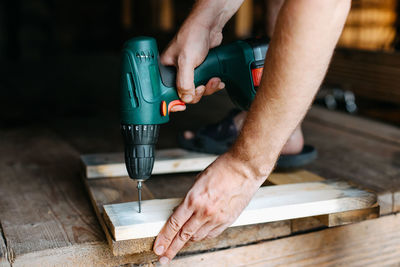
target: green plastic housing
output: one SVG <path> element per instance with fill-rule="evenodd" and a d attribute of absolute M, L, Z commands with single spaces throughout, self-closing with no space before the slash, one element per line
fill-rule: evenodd
<path fill-rule="evenodd" d="M 148 124 L 162 124 L 169 121 L 169 113 L 162 115 L 162 101 L 165 101 L 167 108 L 171 101 L 179 99 L 175 86 L 165 86 L 161 77 L 159 65 L 159 55 L 156 40 L 150 37 L 136 37 L 126 42 L 123 49 L 122 56 L 121 82 L 120 86 L 121 94 L 121 124 L 145 125 Z M 226 88 L 231 99 L 235 105 L 242 109 L 248 109 L 256 94 L 251 73 L 251 65 L 254 61 L 254 56 L 252 48 L 249 44 L 243 41 L 237 41 L 228 45 L 220 46 L 210 50 L 208 56 L 202 64 L 195 69 L 194 77 L 196 86 L 207 83 L 208 80 L 213 77 L 219 77 L 226 84 Z"/>

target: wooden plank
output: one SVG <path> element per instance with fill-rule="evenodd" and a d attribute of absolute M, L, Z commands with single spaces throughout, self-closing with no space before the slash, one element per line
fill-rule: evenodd
<path fill-rule="evenodd" d="M 200 171 L 204 169 L 215 160 L 217 156 L 208 154 L 193 152 L 181 149 L 165 149 L 156 151 L 156 157 L 153 170 L 153 174 L 163 174 L 185 172 Z M 121 153 L 110 153 L 108 154 L 98 154 L 82 155 L 81 159 L 86 169 L 86 178 L 92 178 L 113 177 L 128 176 L 124 160 L 124 155 Z"/>
<path fill-rule="evenodd" d="M 316 216 L 316 218 L 322 222 L 325 225 L 329 227 L 339 226 L 362 221 L 377 218 L 379 217 L 379 206 L 375 205 L 376 206 L 364 209 L 348 211 L 336 213 L 329 214 L 328 216 L 323 215 L 321 216 Z"/>
<path fill-rule="evenodd" d="M 147 253 L 151 255 L 154 237 L 131 240 L 114 241 L 110 232 L 103 219 L 103 205 L 121 202 L 128 202 L 137 200 L 135 183 L 130 178 L 115 178 L 111 179 L 84 179 L 93 205 L 95 208 L 96 213 L 104 231 L 112 252 L 116 256 L 121 256 L 139 253 Z M 290 221 L 280 221 L 271 223 L 240 227 L 235 227 L 228 229 L 216 238 L 197 242 L 191 242 L 181 251 L 185 253 L 203 251 L 211 249 L 222 248 L 246 244 L 278 237 L 290 235 Z M 160 196 L 165 191 L 171 193 L 170 190 L 163 188 L 163 181 L 161 176 L 150 180 L 145 184 L 153 184 L 152 188 L 158 188 L 154 191 Z M 181 192 L 174 192 L 179 195 L 183 195 L 187 190 L 190 185 L 188 181 L 186 187 L 181 187 Z M 147 189 L 143 195 L 143 199 L 151 199 L 153 196 Z M 166 182 L 171 185 L 171 178 Z M 153 260 L 158 259 L 153 254 Z M 188 179 L 193 181 L 195 176 Z M 181 178 L 180 184 L 183 182 Z"/>
<path fill-rule="evenodd" d="M 172 0 L 159 0 L 160 10 L 159 21 L 159 25 L 160 29 L 167 32 L 173 30 L 175 25 L 174 24 L 174 4 Z"/>
<path fill-rule="evenodd" d="M 320 228 L 324 226 L 320 221 L 311 217 L 310 218 L 296 219 L 289 221 L 284 221 L 240 227 L 229 228 L 216 238 L 199 242 L 191 242 L 181 251 L 184 253 L 236 246 L 288 235 L 292 232 L 308 231 L 311 229 Z M 114 178 L 112 179 L 87 179 L 88 190 L 92 200 L 98 208 L 97 210 L 101 210 L 100 208 L 103 204 L 133 201 L 136 197 L 135 193 L 136 189 L 134 183 L 127 178 Z M 179 177 L 161 176 L 152 178 L 145 183 L 158 198 L 167 198 L 175 196 L 179 196 L 183 197 L 190 187 L 195 179 L 195 175 L 180 175 Z M 111 238 L 111 234 L 108 228 L 103 224 L 112 251 L 114 255 L 118 256 L 151 251 L 154 238 L 145 238 L 141 239 L 116 241 Z M 303 170 L 283 173 L 273 173 L 267 180 L 275 184 L 294 183 L 317 181 L 323 180 L 323 178 Z M 107 193 L 109 188 L 124 188 L 126 192 L 135 192 L 132 194 L 121 193 L 119 198 L 115 198 L 115 194 Z M 179 178 L 179 186 L 175 186 Z M 103 223 L 103 218 L 98 219 Z M 121 183 L 121 185 L 116 184 Z"/>
<path fill-rule="evenodd" d="M 375 205 L 374 207 L 358 210 L 354 210 L 323 215 L 315 216 L 315 218 L 308 218 L 292 219 L 292 232 L 299 232 L 309 230 L 315 228 L 321 227 L 323 225 L 329 227 L 337 226 L 347 224 L 358 222 L 365 220 L 379 217 L 379 206 Z M 319 176 L 307 171 L 303 170 L 298 170 L 293 172 L 287 173 L 276 173 L 272 175 L 268 178 L 268 181 L 276 185 L 289 184 L 294 184 L 303 182 L 324 181 L 325 179 Z"/>
<path fill-rule="evenodd" d="M 400 192 L 400 167 L 400 156 L 400 146 L 396 138 L 400 135 L 400 130 L 395 127 L 387 126 L 386 125 L 363 119 L 313 107 L 303 124 L 303 127 L 306 138 L 306 142 L 314 145 L 319 152 L 318 158 L 311 164 L 304 168 L 314 173 L 319 174 L 328 179 L 344 179 L 376 193 L 378 197 L 378 203 L 380 207 L 380 215 L 388 214 L 394 211 L 394 194 Z"/>
<path fill-rule="evenodd" d="M 11 261 L 16 260 L 20 255 L 48 249 L 68 247 L 76 243 L 80 243 L 101 241 L 103 235 L 85 195 L 82 183 L 77 176 L 79 172 L 79 154 L 49 131 L 44 130 L 19 128 L 13 131 L 0 131 L 0 186 L 1 190 L 0 197 L 0 215 L 3 232 L 9 246 Z M 30 133 L 28 139 L 26 133 Z"/>
<path fill-rule="evenodd" d="M 243 2 L 243 3 L 239 9 L 235 17 L 235 33 L 236 37 L 242 39 L 250 37 L 252 31 L 253 25 L 253 0 L 248 0 Z"/>
<path fill-rule="evenodd" d="M 395 192 L 393 198 L 394 203 L 393 204 L 393 212 L 399 212 L 400 210 L 400 192 Z"/>
<path fill-rule="evenodd" d="M 138 200 L 136 192 L 136 184 L 133 180 L 126 178 L 102 179 L 88 179 L 84 178 L 88 193 L 98 219 L 103 230 L 113 255 L 118 256 L 151 251 L 151 247 L 148 245 L 153 242 L 144 242 L 147 240 L 128 240 L 122 243 L 114 240 L 106 224 L 103 219 L 103 205 L 105 204 L 118 203 L 125 200 L 134 201 Z M 144 200 L 153 198 L 152 193 L 148 190 L 146 185 L 144 183 L 142 191 L 142 199 Z M 131 252 L 126 254 L 126 248 L 129 248 L 128 252 Z"/>
<path fill-rule="evenodd" d="M 0 221 L 7 248 L 8 261 L 14 266 L 117 266 L 129 263 L 144 263 L 154 260 L 154 255 L 147 253 L 115 257 L 106 243 L 103 232 L 99 224 L 88 199 L 79 175 L 81 168 L 79 160 L 79 153 L 49 130 L 30 127 L 18 127 L 10 130 L 0 130 Z"/>
<path fill-rule="evenodd" d="M 324 181 L 325 179 L 315 174 L 308 171 L 302 170 L 292 170 L 294 171 L 286 172 L 281 172 L 273 173 L 268 177 L 267 181 L 275 185 L 292 184 L 302 183 L 307 182 L 311 182 Z"/>
<path fill-rule="evenodd" d="M 212 249 L 223 248 L 240 245 L 247 244 L 278 237 L 286 236 L 291 233 L 291 222 L 287 220 L 277 222 L 229 228 L 216 238 L 197 242 L 191 242 L 183 248 L 182 253 L 203 251 Z M 102 216 L 102 210 L 102 205 L 121 202 L 128 202 L 136 200 L 136 193 L 135 183 L 128 178 L 113 178 L 111 179 L 85 179 L 88 191 L 97 215 Z M 183 197 L 193 183 L 195 178 L 195 174 L 175 176 L 174 177 L 166 176 L 153 177 L 145 183 L 151 190 L 157 198 L 167 198 L 176 196 Z M 141 239 L 116 241 L 112 239 L 110 231 L 105 225 L 102 217 L 98 218 L 102 225 L 112 252 L 117 256 L 127 255 L 136 253 L 151 252 L 154 238 L 145 238 Z M 291 177 L 292 181 L 301 182 L 311 181 L 312 177 L 319 177 L 305 171 L 297 171 L 293 173 L 284 173 Z M 268 178 L 276 181 L 281 180 L 289 181 L 281 174 L 273 174 Z M 121 194 L 114 194 L 121 189 Z"/>
<path fill-rule="evenodd" d="M 351 187 L 346 182 L 330 182 L 316 182 L 263 187 L 259 189 L 249 204 L 232 226 L 237 226 L 268 222 L 313 216 L 345 211 L 359 209 L 367 208 L 373 205 L 376 201 L 376 197 L 371 193 Z M 180 203 L 181 199 L 167 199 L 159 200 L 155 199 L 142 202 L 143 213 L 136 212 L 137 206 L 137 202 L 132 202 L 108 205 L 104 206 L 106 222 L 112 233 L 115 240 L 125 240 L 156 236 L 171 214 L 173 209 Z"/>
<path fill-rule="evenodd" d="M 185 266 L 305 266 L 396 266 L 400 264 L 400 231 L 398 231 L 400 224 L 400 215 L 389 215 L 381 218 L 344 226 L 337 227 L 309 233 L 256 244 L 242 247 L 189 256 L 178 257 L 169 264 L 174 267 Z"/>
<path fill-rule="evenodd" d="M 1 223 L 0 226 L 0 267 L 9 267 L 11 266 L 8 260 L 7 250 L 5 242 L 3 238 L 3 233 L 1 227 Z"/>
<path fill-rule="evenodd" d="M 386 52 L 366 51 L 345 49 L 336 50 L 325 79 L 325 83 L 333 85 L 339 85 L 346 89 L 350 89 L 358 95 L 378 100 L 400 103 L 400 53 L 396 52 Z"/>
<path fill-rule="evenodd" d="M 398 127 L 376 121 L 369 119 L 357 117 L 340 112 L 330 111 L 326 109 L 314 105 L 307 115 L 307 121 L 309 120 L 320 123 L 322 125 L 327 126 L 331 128 L 339 128 L 348 131 L 357 135 L 361 134 L 361 135 L 375 139 L 383 142 L 392 143 L 400 146 L 400 128 Z"/>

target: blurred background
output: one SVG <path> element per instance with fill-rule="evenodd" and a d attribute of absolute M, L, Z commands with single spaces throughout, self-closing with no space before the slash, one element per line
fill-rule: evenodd
<path fill-rule="evenodd" d="M 106 136 L 119 137 L 118 104 L 119 53 L 124 41 L 134 36 L 145 35 L 156 37 L 161 51 L 167 45 L 189 12 L 194 1 L 184 0 L 95 0 L 78 1 L 30 0 L 2 0 L 0 4 L 0 128 L 7 128 L 30 124 L 46 125 L 71 138 L 87 152 L 95 150 L 122 150 L 121 144 L 104 144 L 103 148 L 96 149 L 88 144 L 80 144 L 80 135 L 89 135 L 100 139 Z M 400 54 L 400 37 L 399 6 L 396 0 L 354 0 L 350 14 L 324 83 L 316 99 L 316 104 L 341 111 L 382 121 L 400 126 Z M 224 42 L 262 35 L 265 31 L 265 0 L 246 0 L 238 12 L 224 28 Z M 203 99 L 200 104 L 189 107 L 188 112 L 174 115 L 171 128 L 175 132 L 188 128 L 195 128 L 221 118 L 231 106 L 225 92 Z M 204 107 L 214 112 L 212 117 L 203 114 Z M 163 140 L 159 146 L 171 146 L 170 140 Z"/>

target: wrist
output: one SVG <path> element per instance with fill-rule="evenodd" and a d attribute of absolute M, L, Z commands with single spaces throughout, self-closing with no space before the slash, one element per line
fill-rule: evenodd
<path fill-rule="evenodd" d="M 245 155 L 248 153 L 243 153 L 239 150 L 234 147 L 223 155 L 226 159 L 226 161 L 229 165 L 236 173 L 240 173 L 245 179 L 254 180 L 259 186 L 267 179 L 269 175 L 272 171 L 274 167 L 274 160 L 270 163 L 249 158 Z"/>
<path fill-rule="evenodd" d="M 198 0 L 195 5 L 187 20 L 194 22 L 197 24 L 202 25 L 212 31 L 218 28 L 222 29 L 226 22 L 224 24 L 222 18 L 224 17 L 226 1 L 224 0 Z"/>

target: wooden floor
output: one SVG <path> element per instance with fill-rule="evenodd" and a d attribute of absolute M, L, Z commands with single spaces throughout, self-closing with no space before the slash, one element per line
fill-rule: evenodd
<path fill-rule="evenodd" d="M 117 266 L 138 260 L 138 255 L 128 256 L 113 256 L 107 244 L 102 230 L 98 222 L 80 176 L 81 167 L 78 156 L 82 153 L 119 152 L 122 148 L 117 124 L 103 120 L 82 118 L 61 121 L 39 126 L 16 126 L 0 130 L 0 233 L 0 266 L 52 266 L 56 265 L 77 266 Z M 224 249 L 205 254 L 181 256 L 173 263 L 180 267 L 199 263 L 210 266 L 221 261 L 221 266 L 232 266 L 240 263 L 262 266 L 267 263 L 272 266 L 281 264 L 294 266 L 323 264 L 376 266 L 381 263 L 400 264 L 399 215 L 390 215 L 400 210 L 400 129 L 327 111 L 318 108 L 311 111 L 304 123 L 306 142 L 312 144 L 318 149 L 319 157 L 307 169 L 329 179 L 346 179 L 377 193 L 383 217 L 355 224 L 301 234 L 301 225 L 285 222 L 274 223 L 275 231 L 299 230 L 297 235 L 237 248 Z M 193 182 L 194 175 L 181 174 L 154 177 L 146 184 L 156 198 L 182 197 Z M 179 125 L 175 122 L 162 129 L 160 147 L 172 147 L 176 145 L 174 138 Z M 153 256 L 148 254 L 140 254 L 140 262 L 151 260 Z M 191 121 L 192 125 L 200 124 L 206 121 L 204 114 L 197 122 Z M 109 194 L 117 197 L 119 192 L 110 187 Z M 224 110 L 217 110 L 216 114 L 223 114 Z M 177 116 L 183 118 L 191 114 Z"/>

